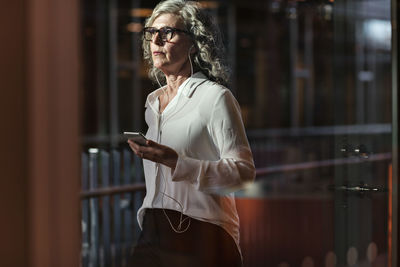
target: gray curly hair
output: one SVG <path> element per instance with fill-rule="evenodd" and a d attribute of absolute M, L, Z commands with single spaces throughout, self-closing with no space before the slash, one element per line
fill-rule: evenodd
<path fill-rule="evenodd" d="M 155 7 L 151 16 L 145 21 L 145 27 L 150 27 L 158 16 L 165 14 L 173 14 L 178 16 L 184 24 L 187 31 L 189 32 L 195 47 L 197 48 L 197 52 L 192 56 L 193 62 L 193 69 L 201 71 L 211 80 L 226 86 L 229 81 L 230 70 L 225 59 L 225 50 L 220 32 L 218 28 L 209 15 L 202 9 L 200 4 L 194 1 L 176 0 L 167 0 L 161 2 Z M 165 82 L 165 77 L 163 73 L 153 65 L 150 47 L 150 43 L 142 38 L 142 43 L 145 61 L 150 65 L 149 76 L 155 83 L 158 80 Z"/>

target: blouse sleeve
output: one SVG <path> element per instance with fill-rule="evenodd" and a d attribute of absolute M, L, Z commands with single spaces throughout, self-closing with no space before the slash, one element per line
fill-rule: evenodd
<path fill-rule="evenodd" d="M 224 89 L 214 102 L 209 124 L 209 131 L 212 138 L 219 153 L 219 160 L 215 161 L 203 160 L 196 159 L 179 155 L 176 167 L 172 175 L 172 181 L 181 181 L 185 180 L 191 182 L 198 190 L 209 193 L 226 193 L 240 189 L 244 183 L 253 181 L 255 176 L 255 169 L 252 154 L 248 143 L 240 113 L 239 105 L 234 97 L 229 90 Z"/>

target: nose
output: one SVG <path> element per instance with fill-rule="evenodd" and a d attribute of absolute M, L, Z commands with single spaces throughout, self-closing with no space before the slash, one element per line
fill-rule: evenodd
<path fill-rule="evenodd" d="M 159 45 L 159 46 L 163 46 L 165 42 L 163 41 L 159 32 L 156 32 L 153 37 L 153 43 Z"/>

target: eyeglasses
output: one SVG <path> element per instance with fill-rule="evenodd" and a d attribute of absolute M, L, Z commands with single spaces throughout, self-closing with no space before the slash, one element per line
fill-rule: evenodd
<path fill-rule="evenodd" d="M 158 33 L 159 38 L 164 42 L 169 42 L 174 36 L 176 32 L 181 32 L 187 34 L 191 34 L 187 31 L 171 27 L 163 27 L 159 29 L 157 29 L 153 27 L 147 27 L 143 29 L 143 35 L 145 40 L 148 41 L 152 41 L 156 33 Z"/>

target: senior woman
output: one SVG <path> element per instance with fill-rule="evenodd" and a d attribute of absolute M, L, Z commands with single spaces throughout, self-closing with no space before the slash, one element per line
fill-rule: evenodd
<path fill-rule="evenodd" d="M 139 145 L 131 140 L 127 141 L 134 153 L 143 159 L 147 193 L 137 216 L 142 231 L 137 244 L 130 258 L 129 266 L 241 266 L 242 262 L 239 241 L 239 222 L 233 192 L 254 179 L 255 171 L 252 155 L 241 118 L 239 105 L 227 87 L 228 71 L 222 56 L 223 47 L 219 33 L 211 19 L 196 2 L 180 0 L 168 0 L 159 3 L 147 20 L 143 33 L 144 58 L 150 65 L 149 75 L 154 81 L 159 83 L 160 88 L 149 94 L 146 101 L 145 119 L 148 126 L 146 145 Z"/>

